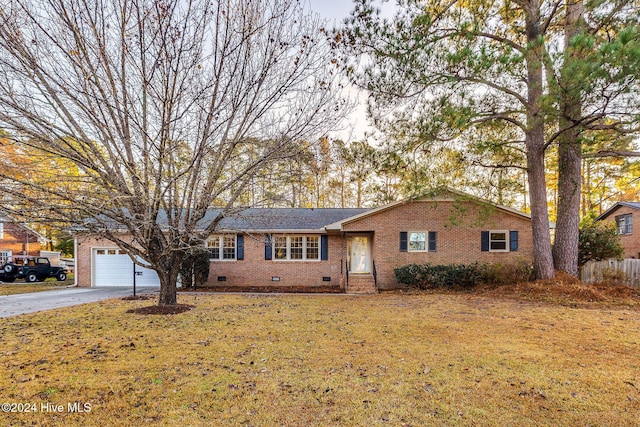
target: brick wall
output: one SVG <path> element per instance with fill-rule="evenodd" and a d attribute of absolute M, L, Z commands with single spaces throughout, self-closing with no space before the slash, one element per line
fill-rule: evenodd
<path fill-rule="evenodd" d="M 0 242 L 0 251 L 12 251 L 12 255 L 32 255 L 36 256 L 40 254 L 41 246 L 38 237 L 28 232 L 18 225 L 11 223 L 4 223 L 3 228 L 4 229 L 3 238 Z"/>
<path fill-rule="evenodd" d="M 75 256 L 75 273 L 78 286 L 83 287 L 91 287 L 91 264 L 92 260 L 91 255 L 93 248 L 106 247 L 115 247 L 113 243 L 106 240 L 100 240 L 92 238 L 77 238 L 77 250 Z"/>
<path fill-rule="evenodd" d="M 623 258 L 640 258 L 640 211 L 631 207 L 623 206 L 619 206 L 608 214 L 607 217 L 603 219 L 604 222 L 616 224 L 616 217 L 623 215 L 630 214 L 632 215 L 632 234 L 628 234 L 620 235 L 620 241 L 624 249 Z"/>
<path fill-rule="evenodd" d="M 375 261 L 379 289 L 391 289 L 398 286 L 393 271 L 395 267 L 413 263 L 447 264 L 481 262 L 513 262 L 519 260 L 532 261 L 533 254 L 530 219 L 489 205 L 466 201 L 415 201 L 401 204 L 345 224 L 343 233 L 328 234 L 328 261 L 291 261 L 265 260 L 265 235 L 244 235 L 244 260 L 224 261 L 211 261 L 208 286 L 222 285 L 227 286 L 308 286 L 339 285 L 344 288 L 347 241 L 348 233 L 366 233 L 372 236 L 371 257 Z M 518 252 L 481 252 L 481 232 L 485 230 L 518 230 Z M 400 231 L 437 231 L 437 250 L 433 252 L 399 252 Z M 110 243 L 83 238 L 79 243 L 76 261 L 78 282 L 80 286 L 91 286 L 91 249 L 95 247 L 113 247 Z M 218 276 L 226 276 L 226 281 L 218 282 Z M 274 276 L 281 278 L 278 282 L 271 281 Z M 330 282 L 323 281 L 323 277 L 330 277 Z"/>
<path fill-rule="evenodd" d="M 533 252 L 531 224 L 528 218 L 492 206 L 469 201 L 411 201 L 343 225 L 344 230 L 350 232 L 372 232 L 373 236 L 372 256 L 376 266 L 379 289 L 388 289 L 398 287 L 393 271 L 395 267 L 415 263 L 445 264 L 509 262 L 523 259 L 529 261 L 533 260 Z M 481 252 L 481 234 L 482 230 L 517 230 L 519 243 L 517 252 Z M 438 234 L 436 252 L 400 252 L 400 231 L 434 231 Z"/>
<path fill-rule="evenodd" d="M 293 261 L 265 260 L 265 235 L 244 235 L 244 260 L 224 261 L 211 261 L 210 266 L 210 273 L 207 285 L 212 286 L 267 286 L 271 285 L 286 286 L 336 286 L 341 284 L 341 262 L 344 266 L 346 246 L 343 238 L 340 234 L 328 235 L 328 260 L 308 261 Z M 76 259 L 76 273 L 79 286 L 87 287 L 91 286 L 91 256 L 93 248 L 115 247 L 110 241 L 87 238 L 79 238 Z M 222 282 L 217 281 L 219 276 L 226 276 L 226 281 Z M 279 282 L 272 281 L 273 276 L 281 277 Z M 323 281 L 323 277 L 330 277 L 330 282 Z"/>
<path fill-rule="evenodd" d="M 344 264 L 346 247 L 343 237 L 338 234 L 328 235 L 328 260 L 300 261 L 265 260 L 265 235 L 246 235 L 244 239 L 244 260 L 232 261 L 212 261 L 210 265 L 209 286 L 268 286 L 272 285 L 283 286 L 335 286 L 340 285 L 342 272 L 340 263 Z M 217 281 L 219 276 L 226 276 L 226 281 L 222 282 Z M 279 277 L 280 281 L 272 281 L 272 277 Z M 323 277 L 329 277 L 330 281 L 323 281 Z"/>

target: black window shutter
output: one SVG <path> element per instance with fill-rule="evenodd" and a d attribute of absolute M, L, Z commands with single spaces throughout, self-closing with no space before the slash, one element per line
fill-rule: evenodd
<path fill-rule="evenodd" d="M 320 236 L 321 254 L 321 260 L 328 260 L 328 235 L 322 235 Z"/>
<path fill-rule="evenodd" d="M 244 236 L 243 234 L 239 234 L 238 236 L 237 234 L 237 260 L 244 260 Z"/>
<path fill-rule="evenodd" d="M 482 231 L 481 234 L 481 251 L 489 251 L 489 231 Z"/>
<path fill-rule="evenodd" d="M 509 232 L 510 236 L 510 251 L 518 251 L 518 232 L 517 230 L 515 231 L 511 231 Z"/>
<path fill-rule="evenodd" d="M 408 242 L 407 244 L 408 238 L 408 233 L 406 232 L 400 232 L 400 251 L 403 252 L 407 252 L 408 246 Z"/>
<path fill-rule="evenodd" d="M 265 246 L 265 260 L 272 260 L 272 246 L 271 237 L 272 236 L 268 235 L 264 237 L 266 237 Z"/>
<path fill-rule="evenodd" d="M 428 232 L 428 251 L 432 252 L 436 251 L 437 245 L 437 232 L 433 231 L 429 231 L 431 232 Z"/>

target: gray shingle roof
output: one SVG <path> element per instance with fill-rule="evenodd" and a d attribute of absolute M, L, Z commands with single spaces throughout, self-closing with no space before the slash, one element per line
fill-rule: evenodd
<path fill-rule="evenodd" d="M 296 230 L 321 231 L 328 225 L 368 211 L 368 208 L 247 208 L 225 212 L 224 216 L 218 224 L 215 230 L 224 231 L 261 231 Z M 203 219 L 198 222 L 197 226 L 203 229 L 209 226 L 218 216 L 223 209 L 208 209 Z M 104 214 L 96 218 L 86 220 L 85 225 L 91 223 L 98 223 L 105 227 L 112 228 L 124 228 L 118 226 L 119 222 L 109 218 Z M 168 226 L 167 211 L 161 209 L 158 213 L 157 222 L 162 226 Z M 83 230 L 82 225 L 76 230 Z"/>
<path fill-rule="evenodd" d="M 217 228 L 223 230 L 256 230 L 318 230 L 330 224 L 370 210 L 365 208 L 249 208 L 238 212 L 230 214 L 221 220 Z M 207 224 L 219 214 L 219 210 L 212 210 L 208 211 L 202 223 Z"/>

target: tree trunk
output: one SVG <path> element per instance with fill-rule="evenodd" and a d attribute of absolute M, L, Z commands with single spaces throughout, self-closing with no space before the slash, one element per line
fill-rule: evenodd
<path fill-rule="evenodd" d="M 580 51 L 571 44 L 572 39 L 582 31 L 583 25 L 584 6 L 581 0 L 574 0 L 566 3 L 565 34 L 564 49 L 565 53 L 564 64 L 560 79 L 560 103 L 559 128 L 562 132 L 559 138 L 558 155 L 558 194 L 556 232 L 553 253 L 555 268 L 566 272 L 574 276 L 578 276 L 578 252 L 581 186 L 582 180 L 582 157 L 581 130 L 578 124 L 581 118 L 582 112 L 580 81 L 575 81 L 575 77 L 571 71 L 571 65 L 580 60 Z"/>
<path fill-rule="evenodd" d="M 534 271 L 536 279 L 549 279 L 555 277 L 551 246 L 549 220 L 547 206 L 547 198 L 546 185 L 544 171 L 544 148 L 529 142 L 527 144 L 528 148 L 527 161 L 530 199 L 533 243 L 534 259 Z"/>
<path fill-rule="evenodd" d="M 180 267 L 180 260 L 176 259 L 173 265 L 167 265 L 167 269 L 163 271 L 158 271 L 158 275 L 160 280 L 160 289 L 158 305 L 173 305 L 177 304 L 177 283 Z M 175 258 L 174 256 L 169 258 Z"/>
<path fill-rule="evenodd" d="M 578 276 L 578 252 L 580 209 L 581 179 L 581 157 L 582 149 L 578 130 L 572 130 L 565 133 L 561 138 L 558 149 L 559 170 L 558 175 L 558 195 L 556 229 L 553 250 L 553 255 L 555 268 L 566 272 L 574 276 Z M 561 119 L 560 122 L 566 122 L 566 119 Z"/>
<path fill-rule="evenodd" d="M 526 53 L 527 65 L 527 129 L 525 135 L 527 154 L 527 172 L 529 184 L 534 260 L 534 274 L 537 279 L 549 279 L 554 277 L 554 272 L 549 229 L 549 222 L 544 161 L 545 152 L 543 99 L 543 54 L 542 35 L 540 21 L 540 4 L 535 0 L 530 5 L 526 23 L 527 29 L 528 49 Z"/>
<path fill-rule="evenodd" d="M 157 273 L 160 281 L 160 289 L 158 305 L 175 305 L 177 302 L 177 281 L 180 271 L 181 265 L 186 255 L 186 251 L 173 249 L 169 248 L 167 239 L 172 240 L 177 236 L 168 235 L 165 235 L 161 227 L 155 224 L 149 232 L 149 238 L 146 245 L 149 249 L 149 260 Z"/>

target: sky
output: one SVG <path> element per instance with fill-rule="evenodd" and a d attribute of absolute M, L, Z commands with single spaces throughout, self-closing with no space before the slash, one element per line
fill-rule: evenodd
<path fill-rule="evenodd" d="M 359 140 L 364 138 L 365 132 L 369 131 L 368 121 L 366 117 L 366 93 L 360 93 L 357 89 L 349 90 L 350 96 L 354 96 L 357 100 L 357 106 L 350 116 L 343 124 L 343 129 L 337 130 L 330 136 L 347 141 Z M 322 19 L 326 19 L 330 25 L 340 25 L 349 14 L 353 7 L 353 2 L 350 0 L 308 0 L 310 4 L 310 9 L 315 13 L 319 14 Z"/>
<path fill-rule="evenodd" d="M 335 24 L 339 24 L 348 16 L 353 7 L 353 2 L 350 0 L 309 0 L 311 10 L 319 14 L 323 18 L 328 20 L 332 25 L 336 20 Z"/>
<path fill-rule="evenodd" d="M 336 131 L 330 136 L 348 141 L 362 140 L 367 132 L 372 131 L 366 116 L 366 106 L 367 94 L 354 88 L 349 91 L 349 96 L 353 96 L 357 99 L 358 104 L 355 110 L 346 121 L 342 129 Z M 307 0 L 309 4 L 311 11 L 318 14 L 322 19 L 326 19 L 330 25 L 338 25 L 342 24 L 345 18 L 349 16 L 354 7 L 352 0 Z M 391 0 L 380 6 L 383 12 L 383 16 L 391 16 L 393 8 L 395 7 L 395 2 Z"/>
<path fill-rule="evenodd" d="M 339 24 L 348 16 L 353 8 L 353 0 L 306 0 L 309 2 L 311 10 L 318 13 L 321 17 L 330 21 L 330 23 L 334 23 Z M 395 1 L 391 0 L 377 0 L 376 2 L 378 7 L 381 8 L 383 16 L 392 16 L 392 13 L 395 7 Z"/>

